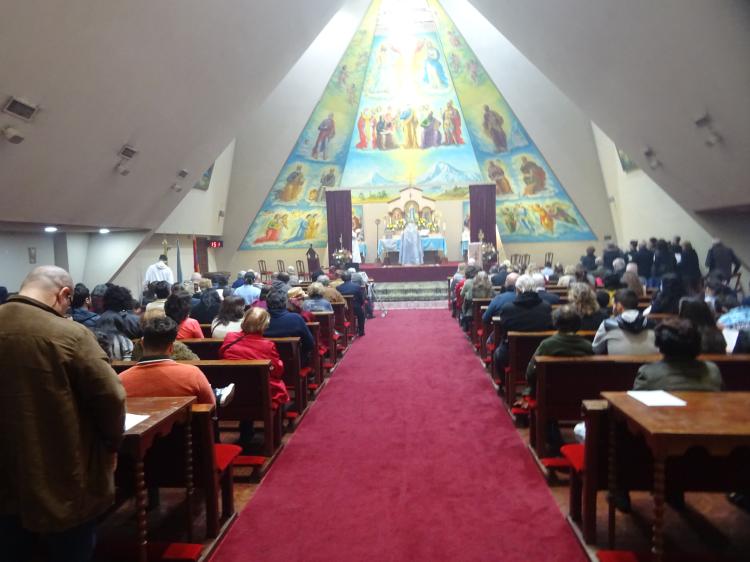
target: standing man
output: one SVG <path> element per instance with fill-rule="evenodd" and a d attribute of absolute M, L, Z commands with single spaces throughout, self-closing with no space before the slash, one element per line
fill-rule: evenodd
<path fill-rule="evenodd" d="M 153 264 L 147 269 L 144 280 L 144 288 L 148 287 L 150 283 L 158 281 L 166 281 L 170 287 L 174 284 L 174 278 L 173 273 L 167 264 L 167 255 L 161 254 L 157 262 Z"/>
<path fill-rule="evenodd" d="M 19 293 L 0 308 L 0 410 L 4 413 L 0 436 L 0 542 L 5 560 L 16 561 L 28 559 L 36 542 L 46 544 L 52 561 L 85 561 L 90 559 L 94 548 L 96 518 L 110 506 L 114 497 L 113 473 L 116 463 L 116 453 L 123 435 L 125 408 L 125 392 L 92 332 L 80 324 L 66 319 L 73 293 L 73 282 L 67 271 L 55 266 L 36 267 L 24 280 Z"/>
<path fill-rule="evenodd" d="M 720 239 L 714 239 L 712 247 L 708 251 L 705 264 L 708 269 L 708 276 L 720 276 L 724 281 L 728 281 L 740 269 L 741 263 L 731 247 L 724 245 Z"/>

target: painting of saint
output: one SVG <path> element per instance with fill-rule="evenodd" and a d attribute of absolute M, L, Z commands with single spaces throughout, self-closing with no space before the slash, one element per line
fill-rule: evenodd
<path fill-rule="evenodd" d="M 502 217 L 503 221 L 508 232 L 512 234 L 516 232 L 518 225 L 516 215 L 511 207 L 502 207 L 500 213 Z"/>
<path fill-rule="evenodd" d="M 432 111 L 430 111 L 427 117 L 422 121 L 421 126 L 423 128 L 421 148 L 425 149 L 427 148 L 439 146 L 441 143 L 440 123 L 434 116 Z"/>
<path fill-rule="evenodd" d="M 422 80 L 424 84 L 434 89 L 443 88 L 448 87 L 448 79 L 440 59 L 440 53 L 431 40 L 426 40 L 417 46 L 417 52 L 424 50 L 424 56 Z"/>
<path fill-rule="evenodd" d="M 335 187 L 336 183 L 336 172 L 335 168 L 331 167 L 321 175 L 320 180 L 320 186 L 317 192 L 316 202 L 321 203 L 325 203 L 325 194 L 327 189 L 330 188 Z"/>
<path fill-rule="evenodd" d="M 305 240 L 309 240 L 308 241 L 316 239 L 319 226 L 318 219 L 318 215 L 314 214 L 308 214 L 307 217 L 307 228 L 305 232 Z"/>
<path fill-rule="evenodd" d="M 547 206 L 547 210 L 550 216 L 554 219 L 572 225 L 576 227 L 580 227 L 578 220 L 568 212 L 560 202 L 555 202 Z"/>
<path fill-rule="evenodd" d="M 404 131 L 405 141 L 402 146 L 403 148 L 410 149 L 419 148 L 419 145 L 417 135 L 417 128 L 419 124 L 419 121 L 413 108 L 408 108 L 399 115 L 402 123 L 402 130 Z"/>
<path fill-rule="evenodd" d="M 525 195 L 532 195 L 541 192 L 545 189 L 546 179 L 546 172 L 537 164 L 523 155 L 522 160 L 521 171 L 523 175 L 523 180 L 525 185 L 523 193 Z"/>
<path fill-rule="evenodd" d="M 503 128 L 504 121 L 501 115 L 497 112 L 493 110 L 486 104 L 484 108 L 483 129 L 485 133 L 492 141 L 495 148 L 495 152 L 503 152 L 507 151 L 507 138 Z"/>
<path fill-rule="evenodd" d="M 515 208 L 515 215 L 520 226 L 526 229 L 528 232 L 533 234 L 536 230 L 530 221 L 531 221 L 531 217 L 529 215 L 528 209 L 523 205 L 518 204 Z"/>
<path fill-rule="evenodd" d="M 361 150 L 367 148 L 368 142 L 368 132 L 370 124 L 370 114 L 368 109 L 364 109 L 361 113 L 357 122 L 357 129 L 359 137 L 359 141 L 356 146 L 356 148 Z"/>
<path fill-rule="evenodd" d="M 551 234 L 554 232 L 554 221 L 545 208 L 538 204 L 534 204 L 531 208 L 536 212 L 539 218 L 539 222 L 546 231 Z"/>
<path fill-rule="evenodd" d="M 301 217 L 298 223 L 296 232 L 293 236 L 285 241 L 285 244 L 289 244 L 302 241 L 306 239 L 306 235 L 309 225 L 309 220 L 312 215 L 308 213 L 305 217 Z"/>
<path fill-rule="evenodd" d="M 496 187 L 496 195 L 503 195 L 512 194 L 513 192 L 507 177 L 499 161 L 495 160 L 490 160 L 488 163 L 488 167 L 487 171 L 489 179 L 495 183 Z"/>
<path fill-rule="evenodd" d="M 286 202 L 296 201 L 299 196 L 304 186 L 305 178 L 302 172 L 302 166 L 298 164 L 295 169 L 287 176 L 285 185 L 276 195 L 278 200 Z"/>
<path fill-rule="evenodd" d="M 391 93 L 393 83 L 398 75 L 398 68 L 401 63 L 401 52 L 395 47 L 386 43 L 382 43 L 379 48 L 376 57 L 376 66 L 374 79 L 369 91 L 374 94 L 386 94 Z"/>
<path fill-rule="evenodd" d="M 444 145 L 464 144 L 461 133 L 461 120 L 459 112 L 453 107 L 452 101 L 449 100 L 444 111 L 442 117 L 443 117 Z"/>
<path fill-rule="evenodd" d="M 282 231 L 287 225 L 287 214 L 277 213 L 276 212 L 266 225 L 266 231 L 264 236 L 256 238 L 253 242 L 257 244 L 269 242 L 278 242 Z"/>
<path fill-rule="evenodd" d="M 335 129 L 334 114 L 330 112 L 327 117 L 322 121 L 318 127 L 319 133 L 312 151 L 312 157 L 317 160 L 320 155 L 324 161 L 327 157 L 327 148 L 330 141 L 335 135 Z"/>

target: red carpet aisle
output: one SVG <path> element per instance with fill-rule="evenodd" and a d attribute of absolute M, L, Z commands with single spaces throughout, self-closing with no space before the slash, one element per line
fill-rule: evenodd
<path fill-rule="evenodd" d="M 256 560 L 260 561 L 335 560 L 367 561 L 480 560 L 571 562 L 586 559 L 500 403 L 471 348 L 446 310 L 397 311 L 367 324 L 367 336 L 356 342 L 214 557 L 215 562 Z"/>

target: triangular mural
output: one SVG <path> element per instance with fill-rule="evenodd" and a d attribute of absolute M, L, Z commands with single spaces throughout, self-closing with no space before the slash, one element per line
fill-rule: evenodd
<path fill-rule="evenodd" d="M 242 243 L 242 250 L 319 247 L 326 246 L 325 189 L 350 188 L 354 205 L 391 201 L 405 186 L 417 186 L 432 200 L 467 200 L 469 183 L 492 183 L 496 184 L 498 226 L 503 242 L 529 242 L 587 240 L 596 238 L 538 149 L 451 20 L 436 0 L 377 0 L 372 3 Z"/>

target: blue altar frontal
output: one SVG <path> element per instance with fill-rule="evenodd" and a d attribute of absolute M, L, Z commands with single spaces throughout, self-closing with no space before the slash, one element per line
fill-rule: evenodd
<path fill-rule="evenodd" d="M 442 252 L 443 256 L 447 254 L 447 247 L 445 238 L 441 236 L 431 236 L 427 237 L 420 237 L 423 252 L 432 251 Z M 401 248 L 401 242 L 400 238 L 393 238 L 391 239 L 380 239 L 378 242 L 378 256 L 382 258 L 383 254 L 386 252 L 400 252 Z"/>

